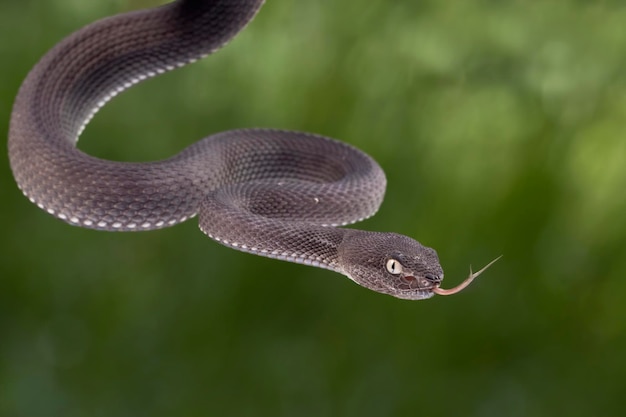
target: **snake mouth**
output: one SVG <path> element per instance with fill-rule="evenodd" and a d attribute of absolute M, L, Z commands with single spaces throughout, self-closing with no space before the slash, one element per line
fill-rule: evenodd
<path fill-rule="evenodd" d="M 436 288 L 441 284 L 442 278 L 436 276 L 432 274 L 428 273 L 423 277 L 417 277 L 413 275 L 406 275 L 402 277 L 402 281 L 398 288 L 409 291 L 418 291 L 427 292 L 432 291 Z"/>
<path fill-rule="evenodd" d="M 469 276 L 462 282 L 458 285 L 452 288 L 448 289 L 444 289 L 440 288 L 441 281 L 435 286 L 430 290 L 435 294 L 445 296 L 452 295 L 460 292 L 469 286 L 473 281 L 476 278 L 492 265 L 503 256 L 501 255 L 487 264 L 487 265 L 475 273 L 472 272 L 471 265 Z"/>

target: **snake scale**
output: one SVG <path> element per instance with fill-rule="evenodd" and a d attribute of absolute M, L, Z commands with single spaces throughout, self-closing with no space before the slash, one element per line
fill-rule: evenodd
<path fill-rule="evenodd" d="M 458 287 L 448 290 L 439 288 L 444 274 L 435 251 L 408 237 L 393 233 L 374 232 L 339 227 L 373 216 L 383 200 L 387 180 L 381 168 L 371 157 L 348 144 L 313 134 L 280 130 L 246 129 L 223 132 L 202 139 L 169 159 L 145 163 L 114 162 L 89 156 L 76 148 L 79 136 L 93 115 L 115 95 L 143 80 L 193 62 L 222 48 L 254 18 L 264 0 L 179 0 L 162 6 L 105 18 L 80 29 L 53 47 L 30 71 L 16 97 L 11 118 L 8 144 L 10 164 L 19 189 L 35 204 L 57 218 L 80 227 L 113 231 L 151 230 L 171 226 L 198 215 L 200 229 L 216 242 L 245 252 L 333 270 L 374 291 L 405 299 L 421 299 L 458 292 L 482 271 L 472 274 Z"/>

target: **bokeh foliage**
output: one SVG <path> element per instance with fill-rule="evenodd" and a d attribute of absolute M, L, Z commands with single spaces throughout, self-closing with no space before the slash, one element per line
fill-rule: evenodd
<path fill-rule="evenodd" d="M 401 232 L 439 250 L 448 288 L 466 276 L 469 263 L 477 267 L 503 253 L 504 258 L 461 295 L 411 303 L 370 292 L 331 272 L 252 256 L 218 246 L 199 232 L 194 221 L 161 231 L 123 234 L 78 230 L 52 218 L 23 198 L 12 180 L 6 157 L 1 162 L 2 229 L 0 275 L 0 416 L 205 416 L 209 415 L 336 416 L 618 416 L 626 413 L 626 197 L 626 10 L 621 2 L 548 1 L 269 0 L 253 24 L 224 50 L 200 63 L 137 86 L 106 107 L 87 130 L 79 147 L 98 156 L 120 160 L 148 160 L 166 157 L 209 133 L 240 127 L 262 126 L 312 131 L 346 140 L 374 156 L 388 173 L 387 199 L 378 215 L 357 227 Z M 12 100 L 25 73 L 48 48 L 80 25 L 110 14 L 153 5 L 149 0 L 4 0 L 0 5 L 0 98 L 0 129 L 7 131 Z"/>

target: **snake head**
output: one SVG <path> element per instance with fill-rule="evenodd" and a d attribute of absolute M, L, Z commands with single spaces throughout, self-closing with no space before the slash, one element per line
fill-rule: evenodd
<path fill-rule="evenodd" d="M 345 275 L 360 285 L 375 291 L 403 299 L 416 300 L 429 298 L 436 294 L 432 291 L 440 286 L 443 277 L 443 272 L 436 251 L 408 237 L 394 233 L 384 233 L 355 230 L 348 229 L 339 249 L 339 262 Z"/>

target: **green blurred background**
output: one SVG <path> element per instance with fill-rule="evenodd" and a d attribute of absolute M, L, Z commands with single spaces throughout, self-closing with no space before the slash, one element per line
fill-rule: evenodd
<path fill-rule="evenodd" d="M 623 2 L 545 1 L 269 0 L 255 21 L 227 48 L 207 60 L 140 85 L 108 105 L 87 129 L 79 147 L 98 156 L 125 161 L 165 158 L 209 133 L 240 127 L 273 127 L 311 131 L 346 140 L 371 154 L 385 168 L 390 186 L 379 214 L 357 227 L 404 233 L 438 250 L 449 288 L 465 278 L 470 264 L 478 268 L 502 253 L 504 257 L 463 294 L 412 303 L 371 292 L 332 272 L 257 257 L 221 247 L 200 233 L 194 220 L 170 229 L 141 233 L 107 233 L 74 228 L 49 216 L 23 197 L 14 184 L 6 157 L 0 160 L 2 215 L 0 279 L 0 416 L 75 416 L 625 416 L 626 409 L 626 11 Z M 12 100 L 26 72 L 47 49 L 76 28 L 101 17 L 156 4 L 147 0 L 2 0 L 0 7 L 0 130 L 7 132 Z"/>

